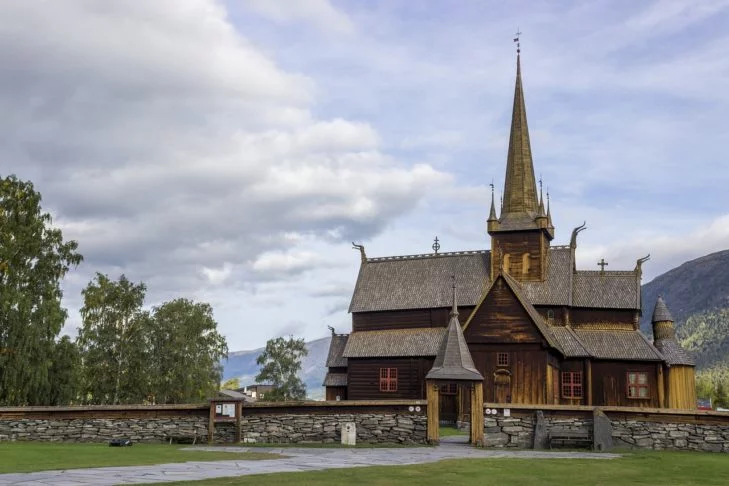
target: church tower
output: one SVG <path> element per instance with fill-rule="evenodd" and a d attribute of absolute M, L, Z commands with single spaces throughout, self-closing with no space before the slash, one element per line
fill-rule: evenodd
<path fill-rule="evenodd" d="M 515 90 L 503 198 L 500 214 L 497 218 L 493 195 L 488 223 L 488 232 L 491 237 L 491 278 L 493 279 L 499 270 L 505 271 L 518 281 L 544 281 L 546 274 L 546 257 L 554 232 L 549 212 L 545 212 L 541 191 L 537 192 L 521 77 L 520 54 L 517 54 L 517 68 Z"/>

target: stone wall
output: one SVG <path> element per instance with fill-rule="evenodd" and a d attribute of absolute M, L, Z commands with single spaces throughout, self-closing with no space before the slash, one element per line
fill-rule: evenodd
<path fill-rule="evenodd" d="M 658 450 L 668 449 L 719 452 L 729 452 L 729 425 L 684 423 L 665 423 L 641 420 L 622 419 L 618 420 L 611 420 L 613 441 L 616 447 L 645 448 L 650 448 Z"/>
<path fill-rule="evenodd" d="M 600 409 L 607 417 L 607 431 L 608 439 L 612 436 L 612 446 L 619 448 L 635 448 L 729 452 L 729 414 L 654 410 L 648 411 L 620 409 L 616 407 Z M 488 408 L 491 413 L 485 414 L 484 419 L 485 446 L 497 448 L 535 448 L 535 431 L 537 427 L 537 415 L 540 411 L 543 415 L 542 444 L 537 444 L 536 448 L 545 446 L 549 432 L 557 430 L 595 434 L 593 415 L 597 411 L 590 407 L 576 407 L 570 411 L 569 407 L 552 406 L 542 409 L 536 407 L 509 409 L 509 416 L 504 416 L 504 410 Z"/>
<path fill-rule="evenodd" d="M 75 442 L 105 442 L 115 438 L 128 438 L 135 442 L 163 442 L 172 437 L 197 437 L 199 441 L 207 441 L 208 432 L 207 417 L 197 416 L 186 416 L 184 417 L 154 418 L 138 418 L 46 419 L 29 419 L 25 418 L 6 420 L 0 420 L 0 441 L 52 441 Z"/>
<path fill-rule="evenodd" d="M 241 422 L 242 441 L 249 443 L 257 442 L 270 443 L 338 443 L 341 439 L 341 431 L 343 424 L 354 423 L 356 428 L 356 441 L 366 443 L 387 443 L 420 444 L 426 443 L 427 419 L 425 414 L 376 412 L 360 413 L 342 413 L 304 414 L 287 413 L 244 415 Z"/>

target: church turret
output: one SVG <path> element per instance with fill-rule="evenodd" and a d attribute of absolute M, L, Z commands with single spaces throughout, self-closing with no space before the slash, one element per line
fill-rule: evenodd
<path fill-rule="evenodd" d="M 492 238 L 492 250 L 499 246 L 501 257 L 492 252 L 491 278 L 493 278 L 502 264 L 501 258 L 508 262 L 508 268 L 503 269 L 519 281 L 532 280 L 545 280 L 546 258 L 550 243 L 554 236 L 554 230 L 551 224 L 551 216 L 545 210 L 541 192 L 538 196 L 531 149 L 522 82 L 520 60 L 520 54 L 517 54 L 517 68 L 511 126 L 501 213 L 496 220 L 495 210 L 490 213 L 488 224 L 488 232 Z"/>

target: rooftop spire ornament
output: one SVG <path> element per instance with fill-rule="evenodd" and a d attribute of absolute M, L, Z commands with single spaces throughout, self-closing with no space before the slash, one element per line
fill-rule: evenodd
<path fill-rule="evenodd" d="M 437 236 L 436 236 L 433 243 L 432 248 L 433 249 L 435 254 L 437 255 L 441 246 L 439 243 L 439 240 Z"/>
<path fill-rule="evenodd" d="M 608 266 L 608 263 L 602 257 L 601 261 L 600 261 L 596 264 L 601 267 L 601 272 L 604 272 L 605 270 L 604 266 Z"/>
<path fill-rule="evenodd" d="M 520 54 L 520 35 L 522 34 L 517 27 L 517 32 L 515 33 L 515 37 L 513 40 L 517 45 L 517 54 Z"/>

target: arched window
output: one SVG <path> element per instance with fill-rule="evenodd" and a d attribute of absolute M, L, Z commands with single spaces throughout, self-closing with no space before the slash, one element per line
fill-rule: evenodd
<path fill-rule="evenodd" d="M 502 268 L 504 272 L 508 273 L 510 268 L 510 255 L 507 253 L 503 255 L 503 257 Z"/>
<path fill-rule="evenodd" d="M 529 253 L 524 253 L 522 256 L 522 274 L 528 274 L 530 269 L 530 258 Z"/>
<path fill-rule="evenodd" d="M 547 319 L 550 323 L 554 321 L 554 311 L 551 309 L 550 308 L 547 312 Z"/>

